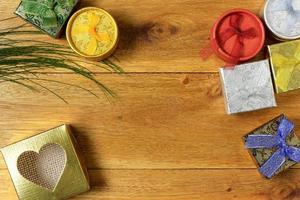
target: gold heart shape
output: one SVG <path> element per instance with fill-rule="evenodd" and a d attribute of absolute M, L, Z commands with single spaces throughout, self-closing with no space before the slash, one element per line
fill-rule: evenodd
<path fill-rule="evenodd" d="M 17 163 L 17 167 L 19 172 L 24 178 L 37 185 L 47 189 L 53 191 L 57 185 L 64 171 L 66 163 L 66 153 L 64 149 L 60 145 L 56 144 L 46 144 L 40 149 L 39 153 L 32 151 L 27 151 L 21 154 L 18 158 Z"/>

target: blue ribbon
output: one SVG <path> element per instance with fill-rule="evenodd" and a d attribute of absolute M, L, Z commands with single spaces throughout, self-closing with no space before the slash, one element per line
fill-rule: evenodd
<path fill-rule="evenodd" d="M 294 124 L 284 117 L 280 122 L 276 135 L 249 135 L 246 141 L 246 146 L 248 149 L 265 148 L 277 148 L 276 152 L 260 167 L 259 171 L 268 178 L 272 178 L 276 172 L 286 161 L 287 158 L 295 162 L 300 163 L 300 149 L 292 146 L 288 146 L 286 142 L 286 138 L 291 134 L 294 128 Z"/>

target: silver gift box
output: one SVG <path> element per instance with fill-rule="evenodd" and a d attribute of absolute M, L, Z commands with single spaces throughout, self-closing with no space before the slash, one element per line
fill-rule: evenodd
<path fill-rule="evenodd" d="M 234 114 L 244 112 L 252 111 L 266 108 L 275 107 L 277 106 L 275 98 L 271 75 L 269 62 L 270 61 L 266 60 L 250 63 L 238 65 L 231 67 L 220 68 L 220 76 L 222 84 L 225 101 L 226 110 L 228 114 Z"/>

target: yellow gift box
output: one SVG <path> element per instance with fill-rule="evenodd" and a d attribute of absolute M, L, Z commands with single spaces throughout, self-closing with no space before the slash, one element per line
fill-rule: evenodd
<path fill-rule="evenodd" d="M 285 92 L 292 90 L 299 89 L 300 87 L 300 40 L 296 40 L 294 41 L 286 42 L 268 46 L 269 53 L 270 57 L 271 67 L 274 79 L 274 82 L 276 93 L 280 93 Z"/>
<path fill-rule="evenodd" d="M 20 200 L 57 200 L 66 199 L 84 192 L 90 189 L 87 171 L 84 166 L 82 158 L 79 152 L 79 148 L 75 139 L 71 133 L 69 126 L 63 125 L 35 136 L 13 144 L 3 148 L 1 151 L 3 155 L 13 182 L 18 196 Z"/>
<path fill-rule="evenodd" d="M 72 49 L 78 54 L 88 59 L 95 60 L 102 60 L 109 57 L 114 52 L 117 47 L 119 39 L 119 31 L 118 26 L 116 22 L 112 16 L 106 11 L 100 8 L 94 7 L 87 7 L 77 11 L 70 19 L 67 26 L 66 32 L 66 36 L 69 44 Z"/>

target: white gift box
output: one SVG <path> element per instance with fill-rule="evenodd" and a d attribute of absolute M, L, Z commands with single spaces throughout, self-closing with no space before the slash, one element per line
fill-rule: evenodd
<path fill-rule="evenodd" d="M 220 76 L 222 84 L 225 101 L 226 109 L 228 114 L 234 114 L 244 112 L 252 111 L 272 107 L 276 107 L 277 105 L 275 98 L 271 75 L 269 62 L 267 59 L 262 61 L 254 62 L 245 64 L 237 65 L 233 67 L 228 67 L 220 68 Z"/>

